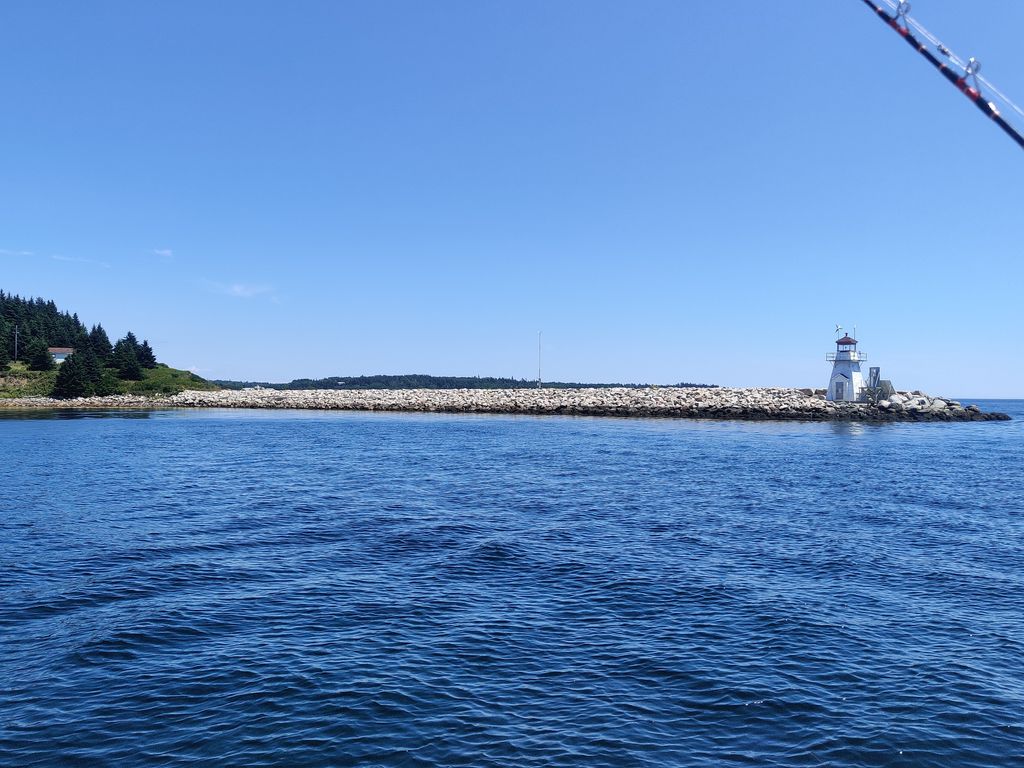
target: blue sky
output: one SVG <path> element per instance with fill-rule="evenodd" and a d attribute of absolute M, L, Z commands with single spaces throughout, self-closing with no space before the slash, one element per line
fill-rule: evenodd
<path fill-rule="evenodd" d="M 551 379 L 825 386 L 835 323 L 856 327 L 864 350 L 898 386 L 964 396 L 1024 396 L 1024 364 L 1016 353 L 1020 329 L 1022 152 L 855 0 L 806 3 L 653 1 L 244 2 L 9 2 L 1 5 L 4 175 L 0 218 L 0 288 L 45 297 L 118 335 L 129 329 L 152 342 L 162 360 L 209 377 L 267 380 L 378 373 L 535 376 L 537 331 L 544 331 L 544 376 Z M 913 15 L 959 54 L 979 56 L 989 79 L 1019 103 L 1024 101 L 1024 3 L 916 0 Z"/>

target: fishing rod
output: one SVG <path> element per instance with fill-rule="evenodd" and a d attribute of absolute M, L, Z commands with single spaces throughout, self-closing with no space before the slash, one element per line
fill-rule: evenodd
<path fill-rule="evenodd" d="M 895 12 L 891 15 L 871 0 L 862 0 L 884 23 L 895 31 L 913 48 L 925 58 L 955 87 L 960 91 L 1020 146 L 1024 149 L 1024 135 L 1003 117 L 993 101 L 988 101 L 982 94 L 982 85 L 1024 119 L 1024 112 L 983 78 L 979 74 L 980 64 L 973 56 L 964 62 L 940 41 L 909 16 L 910 4 L 907 0 L 882 0 Z M 928 43 L 922 43 L 915 35 L 912 29 L 926 39 Z"/>

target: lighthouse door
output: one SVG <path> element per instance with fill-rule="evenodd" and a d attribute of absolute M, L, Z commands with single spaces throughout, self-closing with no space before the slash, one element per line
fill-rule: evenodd
<path fill-rule="evenodd" d="M 836 401 L 841 401 L 845 400 L 845 381 L 835 381 L 834 384 L 834 390 L 833 399 Z"/>

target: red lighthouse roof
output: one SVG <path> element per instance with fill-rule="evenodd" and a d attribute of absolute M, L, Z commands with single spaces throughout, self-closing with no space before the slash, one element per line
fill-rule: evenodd
<path fill-rule="evenodd" d="M 844 337 L 836 341 L 837 345 L 855 345 L 859 342 L 852 338 L 848 335 L 844 335 Z"/>

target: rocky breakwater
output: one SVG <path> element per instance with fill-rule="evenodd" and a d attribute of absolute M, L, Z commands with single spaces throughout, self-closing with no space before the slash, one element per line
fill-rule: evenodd
<path fill-rule="evenodd" d="M 72 409 L 112 410 L 125 409 L 148 409 L 172 407 L 166 398 L 127 394 L 87 397 L 68 399 L 57 399 L 41 396 L 14 398 L 0 398 L 0 410 L 9 409 L 35 409 L 39 410 Z"/>
<path fill-rule="evenodd" d="M 976 421 L 1009 419 L 1005 414 L 985 413 L 975 406 L 916 393 L 901 393 L 877 404 L 826 402 L 823 390 L 776 388 L 695 388 L 645 387 L 641 388 L 562 389 L 348 390 L 279 390 L 259 388 L 210 392 L 188 391 L 153 403 L 152 407 L 260 408 L 520 414 L 559 414 L 572 415 L 767 420 L 856 421 L 869 422 L 914 421 Z"/>

